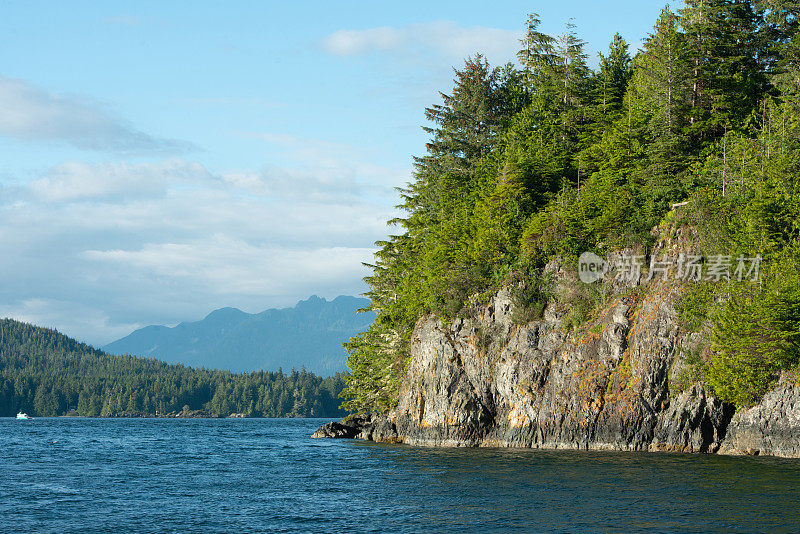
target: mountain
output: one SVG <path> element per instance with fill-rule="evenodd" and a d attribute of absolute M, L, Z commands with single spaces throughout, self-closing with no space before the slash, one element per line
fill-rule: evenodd
<path fill-rule="evenodd" d="M 357 313 L 358 309 L 365 307 L 369 300 L 350 296 L 340 296 L 330 301 L 313 295 L 309 299 L 301 301 L 293 308 L 271 309 L 255 314 L 250 314 L 234 308 L 224 308 L 213 311 L 200 321 L 179 323 L 176 327 L 150 326 L 138 330 L 101 348 L 111 354 L 127 354 L 159 358 L 167 362 L 202 367 L 239 371 L 290 369 L 303 367 L 318 374 L 328 375 L 345 370 L 346 354 L 341 344 L 358 333 L 364 331 L 374 319 L 373 312 Z"/>

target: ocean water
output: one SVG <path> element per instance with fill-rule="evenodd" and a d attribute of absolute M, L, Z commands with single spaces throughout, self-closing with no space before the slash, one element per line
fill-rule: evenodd
<path fill-rule="evenodd" d="M 275 419 L 205 420 L 41 418 L 25 422 L 0 418 L 0 532 L 657 532 L 800 532 L 800 461 L 762 457 L 738 458 L 703 455 L 490 449 L 433 449 L 345 440 L 313 440 L 308 437 L 323 421 Z"/>

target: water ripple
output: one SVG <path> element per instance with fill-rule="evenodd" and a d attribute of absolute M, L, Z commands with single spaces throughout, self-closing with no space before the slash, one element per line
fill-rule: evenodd
<path fill-rule="evenodd" d="M 800 528 L 800 461 L 766 458 L 735 458 L 699 455 L 487 449 L 430 449 L 337 440 L 310 440 L 309 435 L 321 422 L 317 420 L 114 420 L 58 418 L 22 422 L 0 418 L 0 532 L 257 532 L 511 532 L 798 532 Z"/>

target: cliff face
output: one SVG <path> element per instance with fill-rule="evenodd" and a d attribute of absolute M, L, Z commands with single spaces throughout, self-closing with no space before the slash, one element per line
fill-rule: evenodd
<path fill-rule="evenodd" d="M 498 292 L 490 304 L 446 326 L 431 316 L 418 321 L 411 343 L 411 359 L 397 406 L 389 415 L 368 421 L 356 419 L 347 429 L 328 432 L 324 426 L 315 436 L 361 437 L 369 440 L 435 446 L 493 446 L 510 447 L 715 452 L 800 456 L 800 386 L 782 385 L 766 396 L 762 404 L 734 416 L 734 408 L 710 397 L 700 382 L 681 392 L 670 389 L 681 369 L 680 347 L 690 346 L 695 340 L 679 330 L 675 307 L 679 288 L 666 285 L 653 285 L 633 296 L 611 299 L 597 321 L 576 334 L 565 330 L 556 304 L 548 307 L 542 320 L 516 326 L 512 320 L 512 303 L 507 291 Z"/>
<path fill-rule="evenodd" d="M 728 454 L 744 454 L 755 455 L 759 454 L 788 457 L 800 458 L 800 386 L 782 379 L 777 387 L 765 395 L 759 404 L 749 409 L 737 412 L 728 426 L 726 439 L 720 452 Z"/>
<path fill-rule="evenodd" d="M 670 402 L 669 377 L 679 344 L 683 342 L 676 326 L 673 291 L 666 286 L 648 293 L 640 304 L 623 297 L 611 302 L 593 328 L 578 334 L 566 333 L 555 305 L 548 308 L 543 320 L 516 327 L 511 320 L 512 304 L 507 291 L 500 291 L 491 304 L 472 317 L 457 320 L 447 327 L 429 316 L 419 322 L 412 339 L 410 364 L 397 408 L 383 421 L 377 421 L 365 430 L 364 438 L 424 445 L 529 447 L 587 449 L 717 451 L 733 411 L 709 397 L 699 384 Z"/>

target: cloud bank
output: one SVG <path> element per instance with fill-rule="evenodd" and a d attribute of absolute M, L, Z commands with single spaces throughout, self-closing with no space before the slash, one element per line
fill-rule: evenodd
<path fill-rule="evenodd" d="M 99 346 L 148 323 L 170 324 L 199 318 L 217 307 L 235 306 L 254 313 L 269 307 L 290 305 L 313 293 L 330 298 L 340 294 L 358 294 L 366 288 L 360 279 L 368 273 L 361 263 L 372 261 L 373 242 L 386 236 L 386 221 L 395 214 L 394 184 L 406 182 L 409 171 L 382 168 L 346 157 L 335 161 L 322 154 L 317 160 L 306 159 L 293 166 L 213 173 L 197 162 L 177 158 L 141 163 L 62 163 L 23 186 L 0 190 L 0 276 L 15 283 L 0 285 L 0 316 L 9 316 L 60 329 Z M 304 140 L 278 137 L 272 141 L 305 145 Z"/>

